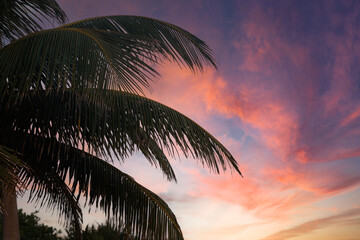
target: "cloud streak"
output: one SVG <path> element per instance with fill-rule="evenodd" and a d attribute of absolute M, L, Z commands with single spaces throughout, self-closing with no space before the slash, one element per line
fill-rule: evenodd
<path fill-rule="evenodd" d="M 316 220 L 308 221 L 304 223 L 288 229 L 280 231 L 264 238 L 260 240 L 285 240 L 293 238 L 298 236 L 302 236 L 305 234 L 307 234 L 319 229 L 329 227 L 336 225 L 336 226 L 341 225 L 355 225 L 355 226 L 360 224 L 360 208 L 354 208 L 339 214 L 317 219 Z"/>

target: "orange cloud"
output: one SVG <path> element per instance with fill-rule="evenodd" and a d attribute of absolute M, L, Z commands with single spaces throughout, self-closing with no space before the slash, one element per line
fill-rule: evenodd
<path fill-rule="evenodd" d="M 263 102 L 262 98 L 272 98 L 271 92 L 265 92 L 255 86 L 248 86 L 244 84 L 239 84 L 236 89 L 229 89 L 228 82 L 211 70 L 206 71 L 206 76 L 194 76 L 190 71 L 182 70 L 174 65 L 169 65 L 162 71 L 161 88 L 153 91 L 152 97 L 161 102 L 163 102 L 196 119 L 205 120 L 210 113 L 220 113 L 228 117 L 239 117 L 248 127 L 261 130 L 261 139 L 273 150 L 279 151 L 281 156 L 284 157 L 288 155 L 296 141 L 297 126 L 296 119 L 292 112 L 287 111 L 287 107 L 280 100 L 274 99 L 270 101 Z"/>
<path fill-rule="evenodd" d="M 205 186 L 193 195 L 196 196 L 206 196 L 241 205 L 245 208 L 265 217 L 284 217 L 285 213 L 299 206 L 303 206 L 334 195 L 339 194 L 360 184 L 360 178 L 355 174 L 346 175 L 339 169 L 328 169 L 327 173 L 323 174 L 321 169 L 309 170 L 310 162 L 332 161 L 356 156 L 360 153 L 351 146 L 346 148 L 338 146 L 334 148 L 326 146 L 327 142 L 333 139 L 333 135 L 325 134 L 318 136 L 316 144 L 312 141 L 307 141 L 308 137 L 313 135 L 319 129 L 315 126 L 301 124 L 303 112 L 297 112 L 299 105 L 294 99 L 286 100 L 289 96 L 283 93 L 284 89 L 278 86 L 270 86 L 267 82 L 265 87 L 258 86 L 259 82 L 253 83 L 245 80 L 235 84 L 227 79 L 208 69 L 205 75 L 194 76 L 190 71 L 181 70 L 173 64 L 162 69 L 162 77 L 159 88 L 155 88 L 152 97 L 186 114 L 206 126 L 211 114 L 221 114 L 226 117 L 238 118 L 248 134 L 264 143 L 275 155 L 266 161 L 262 160 L 262 169 L 258 169 L 244 158 L 238 158 L 242 166 L 249 168 L 245 172 L 246 178 L 241 180 L 237 179 L 216 179 L 200 176 L 198 177 Z M 307 100 L 317 92 L 305 89 L 298 98 Z M 336 126 L 326 130 L 336 134 L 341 125 L 339 120 Z M 243 143 L 240 139 L 236 148 L 236 141 L 232 140 L 232 149 L 240 148 Z M 313 104 L 308 104 L 308 109 L 310 116 L 316 108 Z M 249 171 L 254 172 L 263 171 L 256 177 L 250 177 Z M 349 135 L 343 133 L 338 137 L 345 140 Z M 303 61 L 297 60 L 297 64 L 301 65 Z M 210 129 L 217 128 L 213 124 Z M 230 138 L 224 137 L 225 142 Z M 276 159 L 283 159 L 279 163 Z M 277 167 L 272 166 L 275 162 Z"/>

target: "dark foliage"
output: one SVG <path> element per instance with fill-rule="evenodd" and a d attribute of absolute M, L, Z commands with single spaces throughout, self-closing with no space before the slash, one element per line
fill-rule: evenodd
<path fill-rule="evenodd" d="M 34 212 L 30 214 L 23 212 L 21 208 L 18 212 L 20 228 L 20 239 L 23 240 L 59 240 L 63 239 L 58 235 L 62 232 L 54 228 L 41 223 L 40 224 L 40 219 L 37 215 L 36 216 L 37 212 Z M 2 215 L 0 215 L 0 240 L 2 240 Z"/>

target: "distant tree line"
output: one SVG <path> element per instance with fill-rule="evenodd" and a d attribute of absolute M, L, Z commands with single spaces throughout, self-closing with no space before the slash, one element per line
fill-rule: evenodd
<path fill-rule="evenodd" d="M 66 231 L 65 236 L 61 236 L 62 232 L 53 227 L 40 223 L 40 219 L 37 215 L 37 211 L 29 214 L 25 213 L 22 209 L 18 210 L 20 227 L 20 239 L 23 240 L 77 240 L 76 233 L 74 227 L 69 227 Z M 83 230 L 82 234 L 84 240 L 131 240 L 136 239 L 127 232 L 124 227 L 117 226 L 110 221 L 106 221 L 105 223 L 96 225 L 88 226 Z M 0 215 L 0 240 L 2 240 L 2 215 Z"/>

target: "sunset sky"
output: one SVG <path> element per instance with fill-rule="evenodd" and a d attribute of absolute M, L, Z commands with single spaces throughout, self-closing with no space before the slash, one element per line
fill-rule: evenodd
<path fill-rule="evenodd" d="M 139 182 L 158 194 L 168 203 L 176 215 L 186 240 L 322 240 L 360 240 L 360 27 L 360 1 L 278 1 L 158 0 L 58 0 L 71 21 L 103 15 L 140 15 L 160 19 L 177 25 L 191 32 L 206 42 L 213 51 L 219 70 L 206 68 L 204 72 L 195 75 L 189 70 L 168 62 L 159 68 L 161 75 L 152 86 L 152 92 L 145 95 L 161 102 L 185 114 L 205 128 L 226 146 L 238 161 L 244 178 L 230 172 L 217 175 L 197 164 L 196 160 L 183 157 L 171 160 L 179 183 L 167 182 L 159 169 L 153 168 L 140 153 L 126 160 L 119 167 Z M 85 224 L 103 221 L 102 213 L 93 211 L 85 215 Z M 40 215 L 47 224 L 57 224 L 57 215 Z M 29 210 L 26 199 L 21 199 L 18 206 Z"/>

